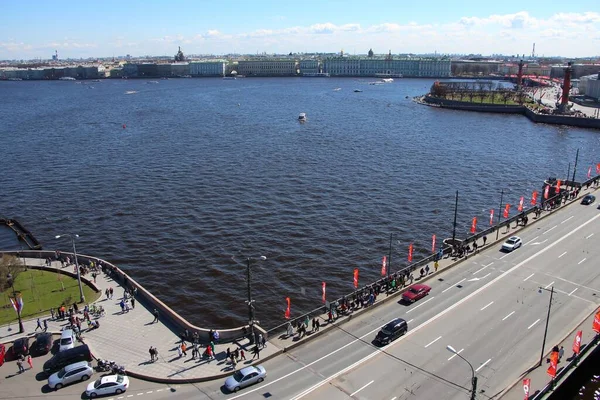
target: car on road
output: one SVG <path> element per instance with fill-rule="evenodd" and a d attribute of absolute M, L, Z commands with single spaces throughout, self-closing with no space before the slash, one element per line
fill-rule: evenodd
<path fill-rule="evenodd" d="M 225 384 L 225 388 L 231 392 L 236 392 L 242 388 L 246 387 L 253 384 L 263 382 L 266 377 L 266 371 L 264 367 L 260 365 L 256 366 L 251 366 L 243 368 L 237 371 L 231 376 L 226 379 Z"/>
<path fill-rule="evenodd" d="M 428 295 L 431 289 L 429 286 L 422 284 L 413 284 L 402 294 L 402 298 L 406 301 L 412 303 Z"/>
<path fill-rule="evenodd" d="M 511 236 L 502 246 L 502 250 L 504 250 L 510 252 L 522 246 L 522 241 L 520 237 L 516 236 Z"/>
<path fill-rule="evenodd" d="M 58 390 L 67 385 L 76 382 L 89 380 L 88 379 L 93 375 L 94 371 L 89 362 L 83 361 L 66 366 L 58 372 L 51 375 L 48 379 L 48 386 L 52 389 Z"/>
<path fill-rule="evenodd" d="M 65 350 L 71 349 L 76 346 L 75 345 L 75 335 L 72 329 L 66 329 L 62 331 L 61 336 L 59 343 L 59 352 L 61 352 Z"/>
<path fill-rule="evenodd" d="M 53 338 L 51 333 L 46 332 L 44 333 L 38 333 L 35 337 L 35 341 L 32 346 L 32 350 L 35 354 L 40 355 L 44 355 L 48 353 L 52 347 L 53 343 Z"/>
<path fill-rule="evenodd" d="M 11 351 L 13 359 L 17 359 L 20 355 L 24 355 L 24 356 L 29 354 L 29 337 L 23 337 L 16 340 L 11 348 Z"/>
<path fill-rule="evenodd" d="M 49 359 L 43 364 L 43 371 L 49 374 L 56 372 L 66 366 L 81 361 L 92 361 L 92 355 L 88 346 L 85 344 L 60 352 L 56 353 L 53 357 Z"/>
<path fill-rule="evenodd" d="M 395 318 L 384 326 L 382 328 L 378 333 L 375 339 L 376 344 L 385 345 L 393 341 L 406 333 L 408 329 L 407 323 L 404 319 L 400 318 Z"/>
<path fill-rule="evenodd" d="M 585 196 L 584 196 L 581 202 L 582 205 L 590 205 L 595 202 L 596 199 L 594 195 L 589 194 Z"/>
<path fill-rule="evenodd" d="M 125 392 L 129 385 L 129 380 L 127 376 L 116 374 L 118 375 L 110 375 L 104 376 L 88 385 L 86 391 L 86 396 L 92 398 L 99 396 L 113 394 L 117 395 Z"/>

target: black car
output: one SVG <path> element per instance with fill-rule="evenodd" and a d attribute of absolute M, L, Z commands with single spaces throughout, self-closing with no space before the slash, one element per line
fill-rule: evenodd
<path fill-rule="evenodd" d="M 581 202 L 582 205 L 589 205 L 595 202 L 596 199 L 594 195 L 589 194 L 585 196 L 584 197 Z"/>
<path fill-rule="evenodd" d="M 35 337 L 35 341 L 32 347 L 32 351 L 39 355 L 44 355 L 48 353 L 52 347 L 53 343 L 53 338 L 51 333 L 38 333 Z"/>
<path fill-rule="evenodd" d="M 375 342 L 380 345 L 385 345 L 393 341 L 406 333 L 408 329 L 407 323 L 404 319 L 400 318 L 396 318 L 384 326 L 377 335 L 375 339 Z"/>
<path fill-rule="evenodd" d="M 23 337 L 16 340 L 15 341 L 11 349 L 12 354 L 13 358 L 17 358 L 22 355 L 24 356 L 29 354 L 29 338 L 27 337 Z"/>
<path fill-rule="evenodd" d="M 55 355 L 44 363 L 43 368 L 44 372 L 50 374 L 55 372 L 70 364 L 81 361 L 85 361 L 92 362 L 92 355 L 88 346 L 85 344 L 56 353 Z"/>

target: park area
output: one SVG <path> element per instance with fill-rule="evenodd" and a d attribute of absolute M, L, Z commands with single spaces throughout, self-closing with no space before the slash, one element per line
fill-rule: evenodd
<path fill-rule="evenodd" d="M 0 283 L 1 296 L 0 303 L 0 325 L 11 323 L 17 323 L 17 314 L 11 303 L 10 299 L 13 295 L 13 286 L 15 293 L 20 294 L 23 302 L 22 319 L 29 319 L 41 315 L 50 314 L 50 308 L 57 308 L 63 304 L 68 305 L 79 301 L 79 289 L 77 279 L 61 273 L 35 269 L 25 269 L 20 261 L 16 261 L 14 257 L 8 258 L 4 256 L 0 262 L 0 268 L 3 276 L 17 276 L 13 283 L 10 278 Z M 84 294 L 87 302 L 91 303 L 99 297 L 90 287 L 82 283 Z"/>

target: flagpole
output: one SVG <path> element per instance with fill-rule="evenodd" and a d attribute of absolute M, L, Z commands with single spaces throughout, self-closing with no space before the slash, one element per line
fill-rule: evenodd
<path fill-rule="evenodd" d="M 568 182 L 569 184 L 570 170 L 570 163 L 569 161 L 568 167 L 568 171 L 566 181 L 567 186 L 566 189 L 569 190 L 569 186 Z"/>
<path fill-rule="evenodd" d="M 453 227 L 452 246 L 454 246 L 455 242 L 456 229 L 457 221 L 457 215 L 458 197 L 458 189 L 456 192 L 455 205 L 455 209 Z"/>
<path fill-rule="evenodd" d="M 392 255 L 392 243 L 393 233 L 390 233 L 390 238 L 389 253 L 387 269 L 387 275 L 389 278 L 391 265 Z"/>
<path fill-rule="evenodd" d="M 501 195 L 500 204 L 499 208 L 497 224 L 497 233 L 496 240 L 498 240 L 500 227 L 500 225 L 499 227 L 502 210 L 503 198 L 503 190 L 502 188 Z"/>
<path fill-rule="evenodd" d="M 552 301 L 554 290 L 553 286 L 552 285 L 551 290 L 549 290 L 545 288 L 539 287 L 540 294 L 542 289 L 548 291 L 550 291 L 550 296 L 548 310 L 547 317 L 544 334 L 542 346 L 540 358 L 538 366 L 541 366 L 542 364 L 543 359 L 544 355 L 544 351 L 546 340 L 550 315 L 551 309 Z"/>
<path fill-rule="evenodd" d="M 578 161 L 579 147 L 577 150 L 575 163 L 573 173 L 572 182 L 574 182 L 575 178 L 576 170 Z"/>

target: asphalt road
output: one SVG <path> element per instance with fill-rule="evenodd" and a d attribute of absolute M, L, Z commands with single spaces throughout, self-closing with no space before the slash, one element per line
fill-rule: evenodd
<path fill-rule="evenodd" d="M 446 350 L 446 345 L 451 345 L 472 364 L 478 379 L 478 399 L 490 398 L 518 378 L 520 374 L 539 359 L 550 294 L 538 288 L 555 288 L 546 346 L 546 352 L 600 303 L 597 294 L 600 290 L 600 272 L 594 262 L 600 251 L 597 240 L 600 236 L 600 212 L 596 207 L 574 204 L 519 232 L 525 245 L 512 253 L 501 253 L 499 245 L 491 246 L 451 270 L 443 272 L 427 282 L 433 288 L 429 296 L 412 305 L 395 302 L 386 303 L 311 341 L 264 364 L 269 374 L 264 383 L 243 390 L 236 394 L 225 393 L 221 381 L 173 387 L 132 380 L 131 389 L 122 395 L 106 398 L 120 400 L 129 398 L 214 399 L 350 399 L 468 399 L 472 371 L 465 361 Z M 53 396 L 57 398 L 81 398 L 86 384 L 78 384 L 44 395 L 44 383 L 28 371 L 24 374 L 6 378 L 1 381 L 2 398 L 30 398 Z M 409 333 L 384 348 L 376 348 L 371 342 L 381 326 L 395 317 L 402 317 L 409 322 Z M 1 367 L 3 371 L 17 371 L 13 362 Z M 36 359 L 35 369 L 41 370 L 42 359 Z"/>

